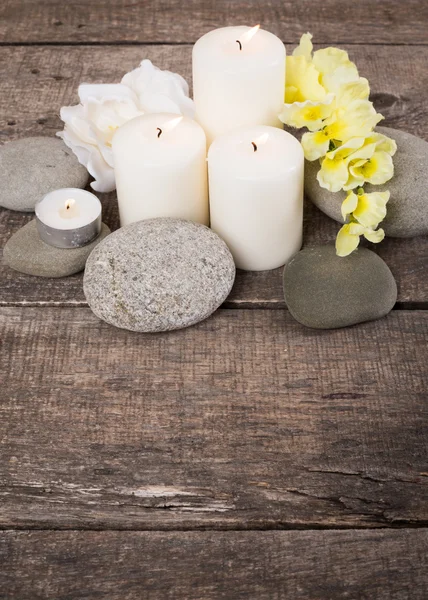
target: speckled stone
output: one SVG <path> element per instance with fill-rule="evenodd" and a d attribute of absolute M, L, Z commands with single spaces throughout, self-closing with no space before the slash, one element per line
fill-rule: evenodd
<path fill-rule="evenodd" d="M 87 259 L 92 251 L 104 238 L 110 234 L 110 229 L 103 223 L 100 235 L 92 243 L 80 248 L 62 249 L 51 246 L 40 240 L 35 219 L 19 230 L 9 239 L 4 248 L 3 253 L 4 262 L 10 267 L 25 274 L 53 278 L 65 277 L 83 271 Z"/>
<path fill-rule="evenodd" d="M 0 147 L 0 206 L 13 210 L 30 212 L 34 210 L 36 202 L 53 190 L 70 187 L 79 188 L 84 188 L 88 180 L 88 172 L 78 161 L 74 154 L 60 139 L 47 137 L 31 137 L 9 142 Z"/>
<path fill-rule="evenodd" d="M 375 253 L 365 248 L 360 248 L 347 257 L 337 257 L 334 245 L 328 245 L 305 248 L 292 258 L 285 268 L 283 277 L 285 301 L 290 312 L 297 321 L 308 327 L 320 329 L 330 329 L 348 326 L 381 318 L 390 312 L 397 300 L 397 286 L 391 271 L 383 260 Z"/>
<path fill-rule="evenodd" d="M 128 225 L 115 232 L 95 249 L 87 262 L 84 278 L 84 293 L 91 308 L 98 317 L 117 327 L 142 332 L 166 331 L 190 326 L 208 317 L 221 305 L 231 291 L 235 276 L 235 267 L 231 253 L 224 242 L 208 228 L 202 225 L 180 219 L 160 218 L 142 221 Z"/>
<path fill-rule="evenodd" d="M 393 158 L 394 164 L 394 177 L 382 186 L 365 185 L 363 189 L 367 192 L 390 190 L 391 195 L 387 207 L 387 215 L 381 226 L 385 231 L 387 236 L 405 238 L 428 234 L 428 143 L 422 139 L 408 133 L 387 127 L 377 127 L 377 131 L 396 140 L 398 148 Z M 341 204 L 346 196 L 345 192 L 332 193 L 320 187 L 316 177 L 319 168 L 319 161 L 305 162 L 305 191 L 310 200 L 321 210 L 330 217 L 343 224 L 340 210 Z"/>

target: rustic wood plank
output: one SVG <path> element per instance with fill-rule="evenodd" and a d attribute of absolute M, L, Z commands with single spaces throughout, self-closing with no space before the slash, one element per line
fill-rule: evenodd
<path fill-rule="evenodd" d="M 336 600 L 354 598 L 362 600 L 425 600 L 428 583 L 428 530 L 383 531 L 191 532 L 5 532 L 0 535 L 0 555 L 3 565 L 0 581 L 4 599 L 33 600 L 37 598 L 57 600 L 61 598 L 84 600 L 88 599 L 129 600 L 180 600 L 251 599 Z"/>
<path fill-rule="evenodd" d="M 105 325 L 86 308 L 2 308 L 0 326 L 2 384 L 0 390 L 0 435 L 3 450 L 0 465 L 0 526 L 6 528 L 172 529 L 179 528 L 271 528 L 313 526 L 378 527 L 428 523 L 427 433 L 428 429 L 427 312 L 396 311 L 383 320 L 347 329 L 321 332 L 300 327 L 286 311 L 240 310 L 223 310 L 196 327 L 168 334 L 137 335 Z"/>
<path fill-rule="evenodd" d="M 0 98 L 0 140 L 5 141 L 29 135 L 53 135 L 62 126 L 58 114 L 60 106 L 77 101 L 76 90 L 80 81 L 118 81 L 124 72 L 136 66 L 143 57 L 148 57 L 161 67 L 178 71 L 190 80 L 191 64 L 191 51 L 190 47 L 144 47 L 40 48 L 0 48 L 0 76 L 5 83 L 5 92 Z M 423 92 L 428 86 L 428 74 L 425 66 L 428 60 L 428 48 L 411 49 L 400 46 L 382 47 L 349 47 L 352 56 L 372 82 L 373 96 L 379 108 L 387 118 L 387 124 L 413 132 L 428 139 L 428 99 Z M 386 260 L 396 277 L 399 288 L 399 306 L 410 308 L 428 306 L 428 279 L 426 272 L 428 261 L 428 238 L 416 238 L 411 240 L 387 240 L 374 249 Z M 58 281 L 33 278 L 16 273 L 0 264 L 0 303 L 4 305 L 27 304 L 57 304 L 85 305 L 80 275 Z M 281 282 L 281 269 L 258 274 L 239 272 L 234 290 L 226 306 L 232 307 L 284 307 Z M 305 218 L 305 245 L 334 240 L 338 226 L 308 203 Z M 0 209 L 0 246 L 3 247 L 9 236 L 28 221 L 29 216 Z M 114 194 L 103 197 L 105 220 L 113 229 L 118 226 L 116 202 Z"/>
<path fill-rule="evenodd" d="M 191 46 L 169 46 L 43 47 L 0 47 L 0 77 L 3 83 L 2 94 L 0 98 L 0 142 L 28 135 L 54 135 L 61 126 L 59 112 L 60 106 L 77 102 L 77 87 L 80 82 L 118 82 L 124 73 L 136 67 L 143 58 L 149 58 L 160 68 L 173 70 L 181 74 L 191 83 Z M 352 59 L 356 62 L 362 75 L 366 76 L 371 83 L 372 97 L 377 107 L 386 118 L 384 124 L 403 129 L 428 139 L 428 99 L 424 93 L 428 86 L 428 73 L 426 67 L 428 59 L 428 47 L 421 46 L 416 49 L 399 45 L 391 46 L 362 45 L 351 46 L 344 44 L 343 48 L 348 50 Z"/>
<path fill-rule="evenodd" d="M 320 43 L 405 43 L 410 44 L 427 43 L 428 6 L 423 0 L 386 0 L 379 2 L 365 0 L 349 3 L 344 11 L 335 0 L 270 0 L 266 1 L 246 0 L 231 2 L 227 0 L 216 0 L 215 4 L 202 0 L 189 0 L 184 4 L 178 0 L 151 0 L 131 2 L 124 0 L 94 0 L 89 3 L 75 1 L 63 2 L 56 0 L 3 0 L 0 11 L 0 39 L 5 43 L 121 43 L 130 42 L 151 43 L 192 43 L 209 30 L 227 25 L 250 25 L 261 23 L 264 28 L 273 32 L 286 42 L 295 43 L 303 32 L 310 31 L 315 35 Z"/>
<path fill-rule="evenodd" d="M 428 237 L 407 240 L 387 239 L 380 245 L 364 244 L 381 255 L 390 267 L 397 281 L 398 287 L 398 308 L 428 308 Z M 35 278 L 16 272 L 0 261 L 0 306 L 32 305 L 37 306 L 87 306 L 82 287 L 82 274 L 60 279 Z M 234 287 L 225 304 L 227 308 L 272 308 L 285 309 L 285 305 L 282 287 L 282 268 L 257 273 L 238 270 Z M 304 246 L 326 243 L 334 240 L 338 230 L 338 225 L 323 214 L 309 202 L 305 202 Z M 9 237 L 34 216 L 0 209 L 0 246 L 3 247 Z M 108 194 L 103 197 L 103 208 L 104 220 L 113 231 L 119 227 L 116 194 Z"/>

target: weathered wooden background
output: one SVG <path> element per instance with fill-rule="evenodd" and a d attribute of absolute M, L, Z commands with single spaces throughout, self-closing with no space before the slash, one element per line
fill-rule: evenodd
<path fill-rule="evenodd" d="M 140 335 L 115 329 L 97 320 L 85 304 L 80 275 L 60 280 L 30 278 L 0 265 L 0 529 L 0 598 L 11 599 L 257 599 L 426 599 L 428 595 L 428 241 L 427 237 L 408 240 L 388 240 L 374 249 L 386 260 L 398 281 L 399 295 L 396 309 L 384 320 L 343 330 L 322 332 L 302 328 L 286 311 L 281 292 L 281 270 L 256 274 L 240 272 L 228 303 L 210 319 L 190 329 L 168 334 Z M 101 0 L 3 0 L 0 7 L 0 142 L 32 135 L 52 135 L 61 128 L 59 107 L 76 102 L 78 82 L 116 81 L 144 58 L 191 79 L 191 46 L 201 34 L 221 25 L 258 23 L 277 34 L 291 48 L 305 31 L 311 31 L 317 44 L 344 46 L 372 85 L 372 98 L 388 124 L 428 138 L 428 3 L 423 0 L 396 1 L 284 0 L 253 1 Z M 305 215 L 305 245 L 334 239 L 338 226 L 308 204 Z M 0 246 L 32 216 L 0 210 Z M 118 225 L 115 195 L 102 197 L 106 222 L 115 229 Z"/>

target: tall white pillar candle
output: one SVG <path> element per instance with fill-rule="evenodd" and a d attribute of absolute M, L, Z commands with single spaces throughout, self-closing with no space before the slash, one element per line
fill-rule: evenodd
<path fill-rule="evenodd" d="M 203 130 L 195 121 L 175 114 L 158 113 L 144 115 L 128 121 L 116 131 L 112 143 L 120 220 L 122 226 L 140 220 L 158 217 L 170 217 L 187 219 L 207 225 L 209 221 L 206 154 L 206 138 Z"/>
<path fill-rule="evenodd" d="M 285 264 L 300 248 L 302 243 L 304 154 L 301 145 L 291 134 L 273 127 L 256 126 L 235 131 L 217 138 L 210 147 L 208 155 L 210 198 L 211 228 L 228 244 L 238 268 L 255 271 L 273 269 Z"/>
<path fill-rule="evenodd" d="M 244 27 L 226 27 L 209 32 L 198 40 L 193 49 L 193 89 L 196 112 L 196 118 L 205 130 L 209 144 L 218 136 L 239 127 L 257 125 L 284 127 L 278 118 L 284 104 L 285 82 L 285 47 L 281 40 L 271 33 L 261 29 Z"/>

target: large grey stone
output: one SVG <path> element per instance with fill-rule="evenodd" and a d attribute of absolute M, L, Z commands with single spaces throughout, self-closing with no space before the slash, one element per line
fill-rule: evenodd
<path fill-rule="evenodd" d="M 44 277 L 57 278 L 71 275 L 83 270 L 87 259 L 92 251 L 104 238 L 110 234 L 110 229 L 103 223 L 100 235 L 92 243 L 80 248 L 62 249 L 51 246 L 41 240 L 37 228 L 35 219 L 19 230 L 9 239 L 4 248 L 3 253 L 4 261 L 9 267 L 26 274 Z"/>
<path fill-rule="evenodd" d="M 56 189 L 69 187 L 84 188 L 88 180 L 88 172 L 78 161 L 74 154 L 60 139 L 47 137 L 32 137 L 10 142 L 0 147 L 0 206 L 17 211 L 34 211 L 35 203 L 48 193 Z"/>
<path fill-rule="evenodd" d="M 84 278 L 84 293 L 91 308 L 98 317 L 115 326 L 134 331 L 151 332 L 178 329 L 192 325 L 208 317 L 222 304 L 231 290 L 235 276 L 235 267 L 231 253 L 224 242 L 206 226 L 179 219 L 160 218 L 142 221 L 126 226 L 112 234 L 97 247 L 87 261 Z"/>
<path fill-rule="evenodd" d="M 322 329 L 339 328 L 384 317 L 393 307 L 397 297 L 397 288 L 393 275 L 384 261 L 373 252 L 365 248 L 360 248 L 347 257 L 337 257 L 334 245 L 328 245 L 305 248 L 295 255 L 285 267 L 283 280 L 285 301 L 293 317 L 305 326 Z"/>
<path fill-rule="evenodd" d="M 390 190 L 391 195 L 387 207 L 387 216 L 381 225 L 387 236 L 405 238 L 428 234 L 428 142 L 409 133 L 385 127 L 377 127 L 376 130 L 396 140 L 398 148 L 393 158 L 394 166 L 394 175 L 392 179 L 381 186 L 364 185 L 365 192 Z M 316 177 L 320 166 L 318 161 L 305 163 L 305 191 L 310 200 L 321 210 L 330 217 L 343 224 L 340 210 L 342 202 L 346 196 L 346 192 L 333 193 L 320 187 Z"/>

